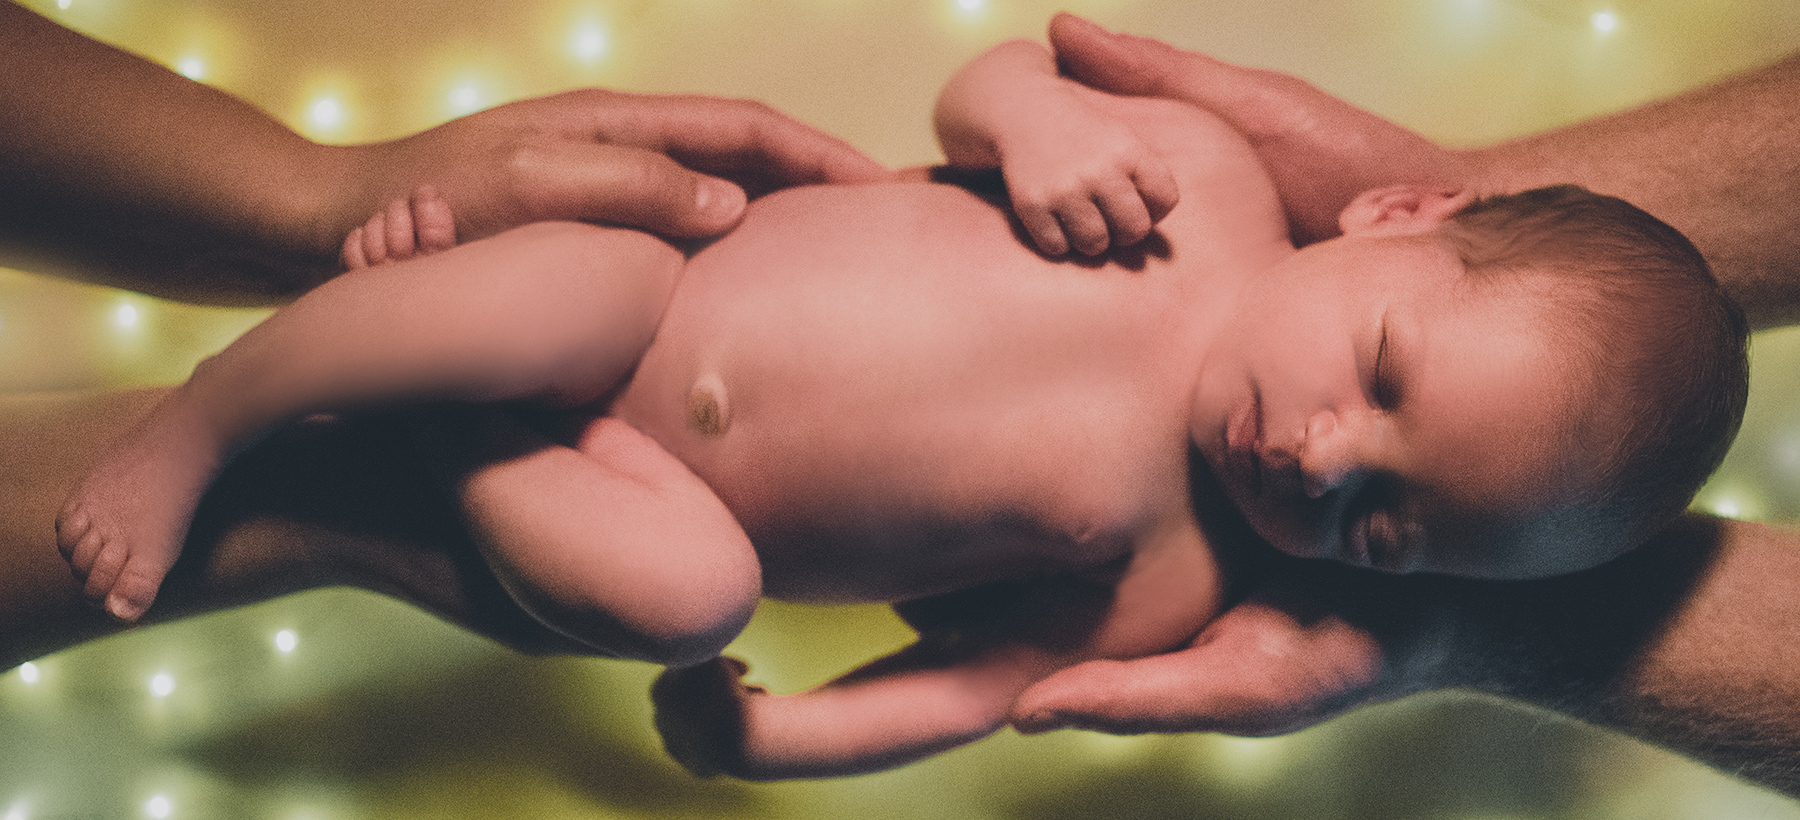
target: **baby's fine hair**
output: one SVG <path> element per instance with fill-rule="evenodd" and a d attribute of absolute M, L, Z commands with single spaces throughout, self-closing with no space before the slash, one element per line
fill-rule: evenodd
<path fill-rule="evenodd" d="M 1608 528 L 1632 545 L 1642 542 L 1680 514 L 1723 458 L 1739 428 L 1748 394 L 1747 322 L 1738 306 L 1725 294 L 1697 249 L 1678 231 L 1624 200 L 1565 185 L 1479 199 L 1451 217 L 1442 230 L 1475 281 L 1539 280 L 1530 292 L 1544 297 L 1557 338 L 1575 366 L 1570 376 L 1588 381 L 1589 417 L 1578 421 L 1601 433 L 1581 440 L 1611 442 L 1600 462 L 1596 496 L 1582 501 L 1612 523 Z"/>

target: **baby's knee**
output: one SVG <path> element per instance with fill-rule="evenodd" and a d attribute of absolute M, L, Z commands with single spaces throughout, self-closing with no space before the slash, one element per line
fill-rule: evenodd
<path fill-rule="evenodd" d="M 652 602 L 639 601 L 623 612 L 615 601 L 597 602 L 595 607 L 571 606 L 565 599 L 551 611 L 532 606 L 538 616 L 555 629 L 612 655 L 674 667 L 689 667 L 715 658 L 746 628 L 760 595 L 756 579 L 748 579 L 736 589 L 699 588 L 718 585 L 695 584 L 691 589 L 642 590 L 655 598 Z"/>

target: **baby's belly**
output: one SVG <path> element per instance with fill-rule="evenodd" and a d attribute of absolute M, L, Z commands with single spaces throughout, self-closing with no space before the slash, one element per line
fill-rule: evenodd
<path fill-rule="evenodd" d="M 797 189 L 757 201 L 741 227 L 691 260 L 652 346 L 612 411 L 662 443 L 717 491 L 758 546 L 770 595 L 813 600 L 900 600 L 1006 578 L 1094 566 L 1122 555 L 1130 532 L 1185 474 L 1185 402 L 1158 399 L 1156 380 L 1119 363 L 1154 354 L 1152 275 L 1058 264 L 1022 248 L 1000 211 L 958 188 L 913 185 Z"/>

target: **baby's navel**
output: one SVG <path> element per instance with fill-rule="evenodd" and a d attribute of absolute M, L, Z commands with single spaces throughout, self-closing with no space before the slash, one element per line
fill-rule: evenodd
<path fill-rule="evenodd" d="M 689 394 L 687 406 L 687 423 L 694 431 L 703 436 L 719 436 L 728 429 L 730 422 L 729 408 L 725 387 L 722 381 L 716 374 L 709 373 L 702 376 L 696 381 Z"/>

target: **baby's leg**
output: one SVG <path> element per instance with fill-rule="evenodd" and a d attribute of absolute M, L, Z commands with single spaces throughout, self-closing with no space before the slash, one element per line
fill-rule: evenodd
<path fill-rule="evenodd" d="M 523 424 L 506 409 L 476 406 L 451 408 L 427 424 L 427 450 L 450 467 L 461 508 L 492 570 L 516 601 L 548 626 L 609 654 L 679 667 L 713 658 L 744 628 L 760 596 L 760 566 L 746 534 L 713 491 L 658 443 L 616 418 L 601 418 L 589 425 L 574 448 L 554 443 Z"/>
<path fill-rule="evenodd" d="M 570 405 L 596 400 L 617 384 L 649 343 L 682 264 L 682 256 L 658 240 L 640 233 L 569 223 L 543 223 L 402 264 L 352 271 L 312 291 L 198 366 L 187 384 L 172 391 L 80 484 L 58 517 L 58 543 L 78 574 L 87 578 L 86 592 L 119 618 L 141 617 L 177 555 L 199 497 L 234 452 L 275 425 L 307 414 L 399 400 L 496 400 L 534 398 Z"/>

